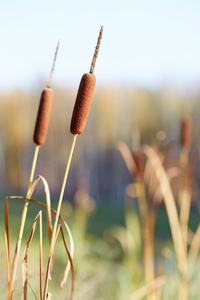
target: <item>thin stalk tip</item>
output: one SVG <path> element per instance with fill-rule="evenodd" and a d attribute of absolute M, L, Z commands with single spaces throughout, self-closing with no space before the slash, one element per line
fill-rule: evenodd
<path fill-rule="evenodd" d="M 52 78 L 55 66 L 56 59 L 59 47 L 60 41 L 60 40 L 59 38 L 57 45 L 54 57 L 54 59 L 50 75 L 49 81 L 47 87 L 47 88 L 51 88 L 52 84 Z"/>
<path fill-rule="evenodd" d="M 98 54 L 99 50 L 102 37 L 103 33 L 103 25 L 100 30 L 98 38 L 97 43 L 93 57 L 91 65 L 90 72 L 88 72 L 92 74 L 94 73 L 94 69 L 95 67 L 96 61 Z"/>

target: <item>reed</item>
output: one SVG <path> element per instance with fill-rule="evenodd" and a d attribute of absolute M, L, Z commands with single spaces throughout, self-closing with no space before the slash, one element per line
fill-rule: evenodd
<path fill-rule="evenodd" d="M 147 292 L 147 287 L 157 280 L 156 273 L 154 269 L 154 236 L 156 215 L 155 210 L 156 203 L 164 202 L 169 221 L 176 258 L 178 273 L 179 271 L 179 283 L 177 287 L 178 293 L 178 299 L 188 300 L 188 281 L 191 277 L 194 269 L 194 265 L 198 255 L 200 246 L 198 239 L 200 235 L 199 225 L 196 232 L 192 234 L 188 224 L 189 220 L 192 195 L 192 182 L 195 160 L 197 156 L 197 152 L 190 153 L 191 145 L 191 118 L 183 118 L 181 129 L 181 137 L 180 162 L 180 166 L 176 168 L 165 169 L 163 162 L 166 159 L 165 150 L 171 147 L 166 146 L 162 147 L 154 142 L 152 146 L 144 145 L 132 153 L 124 142 L 119 142 L 117 146 L 120 151 L 132 178 L 135 183 L 130 185 L 130 188 L 127 189 L 129 196 L 137 197 L 140 218 L 141 222 L 143 246 L 143 256 L 144 266 L 145 286 L 133 294 L 137 300 L 137 295 L 145 295 L 147 299 L 161 299 L 162 295 L 161 288 Z M 179 196 L 177 200 L 171 185 L 171 180 L 179 175 Z M 165 276 L 163 267 L 161 272 L 158 276 Z M 188 240 L 189 231 L 190 233 L 190 248 Z M 144 166 L 144 154 L 146 158 Z M 167 283 L 164 278 L 163 284 Z"/>
<path fill-rule="evenodd" d="M 36 165 L 39 149 L 40 145 L 44 144 L 47 134 L 50 117 L 53 99 L 53 93 L 51 89 L 51 82 L 59 45 L 59 41 L 58 43 L 54 57 L 53 66 L 51 72 L 50 79 L 46 89 L 42 92 L 36 123 L 34 134 L 34 138 L 33 139 L 36 145 L 32 166 L 30 174 L 29 182 L 26 197 L 27 198 L 29 197 L 30 191 L 34 176 Z M 7 295 L 7 299 L 10 300 L 12 297 L 12 295 L 14 284 L 16 273 L 18 258 L 23 234 L 26 218 L 28 207 L 28 201 L 25 201 L 25 203 L 21 218 L 21 222 L 17 241 L 13 260 L 13 264 L 12 268 L 11 277 L 8 283 Z"/>
<path fill-rule="evenodd" d="M 187 248 L 188 244 L 188 224 L 190 212 L 191 200 L 191 186 L 190 182 L 191 180 L 188 175 L 189 161 L 189 156 L 191 145 L 191 138 L 192 122 L 190 116 L 184 116 L 182 120 L 181 129 L 181 138 L 180 161 L 180 170 L 181 174 L 180 181 L 179 202 L 180 218 L 180 225 L 183 241 L 184 250 L 186 254 L 188 252 Z M 181 262 L 185 266 L 184 270 L 180 270 L 182 274 L 181 275 L 180 285 L 179 290 L 179 299 L 186 300 L 188 299 L 188 291 L 187 276 L 186 272 L 187 268 L 187 255 L 185 255 L 185 260 Z"/>
<path fill-rule="evenodd" d="M 56 212 L 56 214 L 52 234 L 49 253 L 49 257 L 46 272 L 46 279 L 44 287 L 43 296 L 42 300 L 45 300 L 47 296 L 48 284 L 50 273 L 52 261 L 56 235 L 57 230 L 58 226 L 58 221 L 60 213 L 65 188 L 67 180 L 73 154 L 77 137 L 77 136 L 83 132 L 86 124 L 93 95 L 94 90 L 95 86 L 96 80 L 93 74 L 94 68 L 99 50 L 101 40 L 103 32 L 103 25 L 100 30 L 98 39 L 93 58 L 91 68 L 89 73 L 84 74 L 82 78 L 79 86 L 75 103 L 72 115 L 71 123 L 70 128 L 71 133 L 74 135 L 72 144 L 67 164 L 64 176 L 60 194 Z"/>
<path fill-rule="evenodd" d="M 138 207 L 139 211 L 141 226 L 142 239 L 143 259 L 144 268 L 145 286 L 153 283 L 155 279 L 154 258 L 154 240 L 155 218 L 155 202 L 153 198 L 153 195 L 155 192 L 153 185 L 150 184 L 154 180 L 153 178 L 154 174 L 149 168 L 148 162 L 145 166 L 144 163 L 144 155 L 142 150 L 139 146 L 132 154 L 126 144 L 120 141 L 117 145 L 120 152 L 132 177 L 133 182 L 135 182 L 134 187 L 132 184 L 133 193 L 137 198 Z M 155 297 L 157 291 L 152 290 L 147 293 L 146 296 L 148 300 L 159 299 Z M 126 204 L 126 212 L 130 209 Z M 129 223 L 127 219 L 126 225 L 128 226 Z M 128 213 L 126 213 L 126 220 L 128 217 Z M 128 229 L 131 233 L 132 230 L 129 227 Z"/>

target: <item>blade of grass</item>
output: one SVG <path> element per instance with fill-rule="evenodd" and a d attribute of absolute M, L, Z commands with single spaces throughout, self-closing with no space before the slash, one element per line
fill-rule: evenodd
<path fill-rule="evenodd" d="M 42 248 L 43 244 L 43 232 L 42 217 L 42 213 L 41 211 L 40 220 L 39 218 L 40 224 L 40 249 L 39 264 L 40 276 L 39 274 L 40 282 L 39 281 L 40 288 L 40 300 L 42 300 L 42 256 L 43 246 Z"/>
<path fill-rule="evenodd" d="M 6 254 L 7 270 L 7 288 L 9 288 L 10 280 L 10 249 L 9 232 L 9 210 L 8 203 L 8 199 L 6 196 L 5 201 L 5 233 L 6 249 Z M 8 292 L 9 294 L 9 291 Z"/>
<path fill-rule="evenodd" d="M 155 291 L 161 287 L 166 283 L 166 280 L 164 276 L 160 276 L 150 283 L 144 286 L 132 294 L 126 299 L 129 300 L 137 300 L 141 299 L 146 296 L 150 293 L 154 292 Z"/>
<path fill-rule="evenodd" d="M 43 184 L 46 198 L 47 210 L 46 208 L 47 214 L 47 218 L 48 232 L 49 242 L 50 244 L 52 233 L 52 226 L 51 209 L 51 205 L 50 192 L 48 184 L 46 180 L 43 176 L 39 175 L 33 183 L 29 193 L 29 197 L 31 197 L 39 181 L 41 180 Z"/>
<path fill-rule="evenodd" d="M 182 272 L 184 269 L 185 265 L 184 265 L 186 254 L 184 250 L 184 246 L 179 222 L 176 204 L 170 185 L 169 180 L 167 176 L 163 166 L 158 156 L 155 152 L 150 146 L 146 145 L 143 148 L 144 152 L 150 161 L 152 165 L 155 170 L 155 173 L 159 182 L 167 212 L 169 220 L 171 231 L 177 259 L 179 271 Z"/>
<path fill-rule="evenodd" d="M 200 246 L 200 225 L 199 225 L 193 237 L 192 241 L 188 255 L 188 259 L 189 273 L 189 278 L 192 275 L 195 265 L 196 260 L 199 252 Z"/>
<path fill-rule="evenodd" d="M 68 249 L 64 234 L 62 226 L 60 226 L 60 230 L 62 237 L 65 248 L 68 256 L 71 268 L 72 281 L 71 288 L 70 300 L 74 299 L 73 298 L 75 282 L 75 274 L 72 258 Z M 65 272 L 64 277 L 61 283 L 60 290 L 61 291 L 67 279 L 68 274 L 69 273 Z"/>
<path fill-rule="evenodd" d="M 24 296 L 24 300 L 27 300 L 27 293 L 28 275 L 28 270 L 27 266 L 28 252 L 29 247 L 34 235 L 37 223 L 39 217 L 42 218 L 42 211 L 39 211 L 34 220 L 33 223 L 30 235 L 25 248 L 22 262 L 23 272 L 23 282 Z"/>
<path fill-rule="evenodd" d="M 121 141 L 117 143 L 117 147 L 121 154 L 124 160 L 128 170 L 131 176 L 131 178 L 134 178 L 136 171 L 136 167 L 135 162 L 133 158 L 132 154 L 130 150 L 126 144 L 123 142 Z"/>

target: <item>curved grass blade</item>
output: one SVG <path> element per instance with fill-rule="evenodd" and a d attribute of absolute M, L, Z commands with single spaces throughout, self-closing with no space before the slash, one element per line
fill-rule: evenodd
<path fill-rule="evenodd" d="M 9 212 L 8 201 L 8 197 L 6 197 L 5 200 L 5 236 L 6 250 L 6 254 L 7 270 L 7 292 L 9 296 L 10 282 L 10 249 L 9 232 Z"/>
<path fill-rule="evenodd" d="M 70 267 L 71 266 L 72 279 L 71 290 L 70 300 L 72 300 L 74 292 L 75 280 L 75 272 L 74 270 L 72 258 L 68 249 L 64 234 L 62 226 L 60 226 L 60 229 L 63 241 L 66 251 L 67 252 L 70 264 L 71 265 L 67 264 L 67 265 L 62 282 L 61 281 L 60 292 L 63 288 L 65 283 L 66 283 Z"/>
<path fill-rule="evenodd" d="M 31 233 L 27 242 L 26 245 L 24 252 L 22 263 L 23 273 L 23 284 L 24 296 L 24 300 L 27 300 L 27 294 L 28 276 L 27 260 L 28 258 L 28 249 L 32 240 L 34 235 L 37 222 L 39 217 L 42 218 L 42 211 L 39 211 L 34 220 L 33 223 L 31 231 Z"/>
<path fill-rule="evenodd" d="M 161 189 L 168 216 L 174 245 L 177 259 L 178 265 L 180 271 L 183 271 L 186 255 L 184 248 L 181 232 L 178 216 L 176 205 L 176 204 L 166 172 L 160 160 L 160 159 L 153 149 L 149 146 L 144 144 L 143 149 L 143 150 L 145 154 L 146 155 L 155 171 L 156 176 L 160 185 L 160 189 Z"/>
<path fill-rule="evenodd" d="M 70 251 L 66 253 L 68 253 L 69 260 L 66 267 L 65 272 L 64 278 L 65 278 L 64 282 L 62 280 L 63 285 L 65 283 L 71 267 L 71 271 L 73 275 L 74 266 L 73 268 L 73 262 L 74 246 L 72 235 L 70 230 L 68 226 L 63 217 L 59 214 L 59 218 L 63 223 L 66 229 L 69 236 L 70 244 Z M 28 198 L 20 196 L 9 196 L 8 199 L 15 199 L 26 200 L 30 202 L 34 203 L 43 207 L 47 209 L 47 205 L 41 202 L 31 198 Z M 55 210 L 51 208 L 51 213 L 54 215 L 56 215 L 56 211 Z M 38 181 L 38 179 L 36 183 L 37 185 Z M 73 282 L 72 280 L 72 284 L 73 286 Z M 34 181 L 33 186 L 35 183 Z M 73 288 L 70 289 L 73 290 Z M 63 286 L 61 287 L 63 288 Z"/>
<path fill-rule="evenodd" d="M 117 143 L 117 147 L 121 154 L 124 160 L 128 170 L 132 178 L 133 178 L 136 172 L 136 167 L 135 162 L 133 158 L 132 154 L 130 150 L 126 144 L 123 142 L 121 141 Z"/>
<path fill-rule="evenodd" d="M 195 265 L 196 260 L 199 252 L 200 246 L 200 225 L 199 225 L 193 237 L 192 241 L 188 255 L 188 260 L 189 272 L 189 276 L 191 276 L 193 272 Z"/>
<path fill-rule="evenodd" d="M 49 242 L 50 244 L 52 233 L 52 226 L 51 209 L 51 205 L 50 192 L 48 184 L 46 180 L 43 176 L 39 175 L 33 183 L 29 193 L 29 197 L 30 199 L 36 187 L 40 180 L 41 180 L 43 184 L 46 197 L 46 204 L 47 218 L 48 232 Z"/>

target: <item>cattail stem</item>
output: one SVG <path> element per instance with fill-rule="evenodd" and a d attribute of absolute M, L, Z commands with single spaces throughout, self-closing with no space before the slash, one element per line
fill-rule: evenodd
<path fill-rule="evenodd" d="M 33 159 L 32 166 L 30 174 L 29 183 L 27 191 L 26 198 L 28 198 L 32 184 L 34 176 L 36 165 L 37 160 L 38 156 L 39 150 L 40 145 L 36 145 Z"/>
<path fill-rule="evenodd" d="M 181 262 L 185 267 L 183 271 L 180 275 L 179 294 L 179 300 L 187 300 L 188 298 L 188 285 L 186 276 L 187 268 L 187 256 L 188 234 L 188 225 L 189 217 L 191 202 L 191 195 L 190 190 L 188 184 L 188 174 L 187 174 L 189 162 L 189 148 L 185 147 L 182 147 L 180 151 L 180 157 L 181 179 L 181 183 L 179 195 L 180 215 L 180 226 L 182 237 L 183 242 L 184 250 L 186 254 L 185 259 Z"/>
<path fill-rule="evenodd" d="M 137 176 L 137 194 L 139 210 L 141 221 L 142 234 L 143 246 L 143 259 L 144 263 L 145 283 L 148 284 L 154 281 L 154 245 L 153 234 L 151 231 L 152 227 L 150 223 L 150 214 L 149 209 L 147 205 L 146 198 L 144 183 L 140 176 Z M 148 295 L 147 296 L 147 300 L 151 300 L 155 299 L 155 292 L 153 292 Z"/>
<path fill-rule="evenodd" d="M 65 173 L 63 180 L 63 184 L 62 185 L 59 199 L 57 208 L 55 220 L 53 229 L 51 242 L 50 249 L 50 254 L 52 254 L 52 248 L 54 241 L 56 230 L 58 222 L 61 206 L 63 198 L 63 196 L 67 180 L 68 176 L 69 170 L 70 167 L 73 154 L 75 145 L 77 135 L 74 135 L 72 144 L 68 160 L 66 168 Z"/>
<path fill-rule="evenodd" d="M 55 240 L 57 229 L 58 221 L 60 213 L 61 206 L 63 198 L 65 188 L 68 176 L 69 170 L 70 167 L 73 154 L 77 135 L 74 135 L 72 144 L 68 160 L 67 164 L 63 181 L 62 185 L 59 199 L 55 218 L 51 241 L 49 253 L 49 258 L 47 266 L 46 277 L 47 278 L 49 277 L 49 271 L 50 273 L 52 259 L 54 246 L 55 244 Z M 44 289 L 43 299 L 46 299 L 46 294 L 48 287 L 48 280 L 46 280 L 45 286 Z"/>
<path fill-rule="evenodd" d="M 91 65 L 90 72 L 88 72 L 92 74 L 94 73 L 94 69 L 95 67 L 96 61 L 98 54 L 99 50 L 102 37 L 103 33 L 103 26 L 102 26 L 99 33 L 97 44 L 95 49 L 95 53 L 94 53 Z"/>
<path fill-rule="evenodd" d="M 12 292 L 13 290 L 16 273 L 18 259 L 21 243 L 22 238 L 24 229 L 25 223 L 28 207 L 28 201 L 26 201 L 24 207 L 21 218 L 21 222 L 20 227 L 18 238 L 16 245 L 13 261 L 12 271 L 11 276 L 9 292 L 8 296 L 8 300 L 10 300 L 12 296 Z M 32 165 L 31 171 L 30 174 L 29 183 L 27 191 L 26 198 L 28 198 L 33 180 L 35 171 L 38 154 L 39 150 L 39 146 L 37 145 L 35 149 Z"/>

